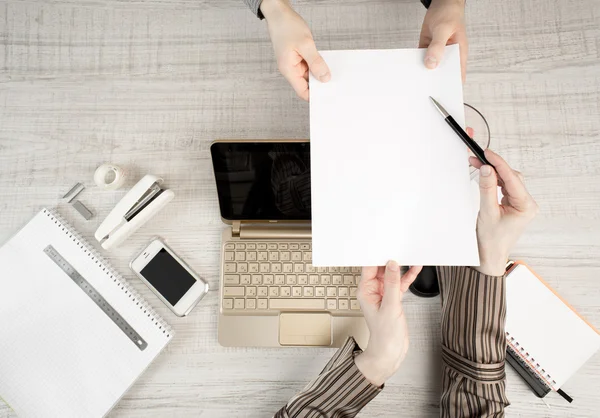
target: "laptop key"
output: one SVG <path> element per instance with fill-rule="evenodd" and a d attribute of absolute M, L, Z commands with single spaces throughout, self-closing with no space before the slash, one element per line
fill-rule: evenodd
<path fill-rule="evenodd" d="M 356 297 L 357 293 L 357 287 L 350 287 L 350 296 L 352 297 Z"/>
<path fill-rule="evenodd" d="M 292 294 L 291 293 L 290 287 L 284 286 L 285 287 L 281 287 L 280 291 L 280 295 L 283 296 L 288 297 Z"/>
<path fill-rule="evenodd" d="M 235 273 L 236 271 L 236 267 L 237 267 L 236 263 L 225 263 L 224 269 L 225 273 Z"/>
<path fill-rule="evenodd" d="M 247 245 L 246 243 L 246 249 L 249 250 L 255 250 L 256 248 L 256 244 L 252 243 L 248 243 Z"/>
<path fill-rule="evenodd" d="M 267 246 L 268 250 L 277 250 L 278 246 L 276 243 L 269 243 Z"/>
<path fill-rule="evenodd" d="M 303 273 L 304 271 L 304 264 L 299 264 L 299 263 L 294 265 L 294 272 L 297 273 Z"/>
<path fill-rule="evenodd" d="M 359 300 L 353 299 L 350 301 L 351 309 L 352 310 L 358 310 L 360 309 L 360 305 L 358 301 Z"/>
<path fill-rule="evenodd" d="M 253 273 L 258 273 L 259 271 L 259 264 L 257 263 L 248 263 L 248 272 Z"/>
<path fill-rule="evenodd" d="M 337 300 L 333 299 L 327 299 L 327 309 L 330 310 L 337 310 Z"/>
<path fill-rule="evenodd" d="M 303 250 L 310 250 L 310 244 L 304 243 L 306 244 L 300 244 L 300 249 Z"/>
<path fill-rule="evenodd" d="M 281 263 L 273 263 L 271 266 L 271 272 L 276 273 L 281 273 L 282 271 L 282 267 Z"/>
<path fill-rule="evenodd" d="M 268 294 L 268 288 L 266 287 L 258 287 L 258 296 L 261 297 L 261 296 L 266 297 Z"/>
<path fill-rule="evenodd" d="M 343 297 L 348 297 L 349 294 L 348 289 L 347 287 L 342 287 L 338 288 L 338 296 Z"/>
<path fill-rule="evenodd" d="M 337 295 L 337 288 L 335 287 L 327 287 L 327 296 L 330 297 L 336 297 Z"/>
<path fill-rule="evenodd" d="M 312 253 L 310 252 L 305 252 L 303 255 L 304 262 L 305 261 L 312 261 Z"/>
<path fill-rule="evenodd" d="M 223 302 L 223 308 L 226 309 L 233 309 L 233 299 L 224 299 Z"/>
<path fill-rule="evenodd" d="M 269 301 L 270 309 L 296 309 L 300 310 L 307 309 L 325 309 L 325 299 L 270 299 Z"/>
<path fill-rule="evenodd" d="M 303 290 L 304 291 L 303 294 L 305 297 L 310 297 L 314 296 L 314 291 L 313 287 L 304 287 Z"/>
<path fill-rule="evenodd" d="M 290 251 L 291 250 L 298 250 L 299 248 L 299 244 L 295 243 L 291 244 L 289 246 Z"/>
<path fill-rule="evenodd" d="M 258 261 L 267 261 L 268 257 L 268 253 L 265 251 L 259 251 L 258 254 Z"/>
<path fill-rule="evenodd" d="M 279 295 L 279 288 L 277 287 L 270 287 L 269 290 L 269 296 L 272 297 L 278 297 Z"/>
<path fill-rule="evenodd" d="M 260 263 L 260 272 L 263 273 L 269 273 L 270 271 L 271 265 L 267 263 Z"/>
<path fill-rule="evenodd" d="M 279 249 L 282 250 L 287 250 L 288 248 L 288 244 L 282 243 L 281 242 L 278 246 Z"/>
<path fill-rule="evenodd" d="M 247 273 L 248 271 L 248 264 L 246 263 L 238 263 L 237 266 L 237 271 L 241 273 Z"/>
<path fill-rule="evenodd" d="M 302 261 L 302 253 L 300 252 L 293 252 L 292 251 L 291 256 L 292 261 Z"/>
<path fill-rule="evenodd" d="M 292 273 L 293 271 L 293 264 L 289 263 L 284 263 L 283 266 L 283 272 L 286 273 Z"/>
<path fill-rule="evenodd" d="M 247 253 L 246 256 L 247 261 L 257 261 L 257 253 L 253 251 Z"/>
<path fill-rule="evenodd" d="M 298 275 L 298 284 L 303 285 L 309 284 L 308 283 L 308 276 L 305 274 L 302 274 Z"/>
<path fill-rule="evenodd" d="M 281 261 L 290 261 L 290 252 L 286 251 L 282 251 L 284 252 L 281 252 L 279 257 Z"/>
<path fill-rule="evenodd" d="M 342 283 L 342 276 L 340 275 L 333 275 L 332 277 L 334 286 L 335 285 L 341 285 Z"/>
<path fill-rule="evenodd" d="M 228 274 L 224 275 L 224 284 L 227 285 L 236 285 L 240 284 L 240 282 L 239 275 L 226 275 Z"/>
<path fill-rule="evenodd" d="M 245 305 L 245 300 L 243 299 L 235 299 L 234 304 L 234 309 L 244 309 Z"/>
<path fill-rule="evenodd" d="M 348 300 L 346 299 L 340 299 L 338 302 L 340 311 L 341 310 L 347 310 L 349 309 Z"/>
<path fill-rule="evenodd" d="M 316 287 L 315 290 L 315 294 L 317 297 L 321 297 L 325 296 L 325 288 L 323 287 Z"/>
<path fill-rule="evenodd" d="M 235 245 L 232 243 L 227 243 L 229 244 L 225 244 L 225 249 L 227 250 L 231 250 L 235 249 Z"/>
<path fill-rule="evenodd" d="M 246 309 L 255 309 L 256 305 L 256 300 L 254 299 L 247 299 L 246 302 Z"/>
<path fill-rule="evenodd" d="M 245 249 L 246 247 L 244 243 L 236 243 L 235 246 L 236 249 Z"/>
<path fill-rule="evenodd" d="M 246 254 L 247 253 L 238 251 L 238 252 L 235 253 L 235 260 L 238 261 L 245 261 L 246 259 Z"/>
<path fill-rule="evenodd" d="M 246 287 L 246 296 L 252 297 L 256 297 L 257 294 L 256 287 L 252 286 L 248 287 Z"/>
<path fill-rule="evenodd" d="M 298 297 L 302 296 L 302 288 L 300 287 L 293 287 L 292 290 L 292 294 L 294 297 Z"/>
<path fill-rule="evenodd" d="M 258 299 L 257 305 L 257 309 L 267 309 L 268 307 L 268 300 L 266 299 Z"/>
<path fill-rule="evenodd" d="M 261 243 L 257 244 L 257 249 L 260 250 L 265 250 L 267 249 L 267 245 L 264 243 Z"/>
<path fill-rule="evenodd" d="M 244 287 L 235 287 L 225 286 L 224 289 L 224 296 L 244 296 Z"/>
<path fill-rule="evenodd" d="M 329 275 L 325 275 L 321 276 L 321 284 L 326 285 L 330 285 L 331 283 L 331 276 Z"/>
<path fill-rule="evenodd" d="M 235 253 L 231 251 L 226 251 L 225 254 L 225 261 L 234 261 Z"/>
<path fill-rule="evenodd" d="M 248 274 L 242 274 L 240 277 L 240 284 L 245 285 L 246 285 L 251 283 L 251 276 Z"/>
<path fill-rule="evenodd" d="M 272 285 L 274 282 L 274 276 L 271 274 L 265 274 L 263 277 L 263 284 L 268 285 Z"/>
<path fill-rule="evenodd" d="M 279 274 L 275 275 L 275 284 L 280 285 L 286 284 L 285 283 L 285 276 L 282 274 Z"/>
<path fill-rule="evenodd" d="M 258 285 L 262 284 L 262 275 L 258 274 L 253 274 L 252 277 L 252 284 L 254 285 Z"/>
<path fill-rule="evenodd" d="M 346 285 L 354 285 L 355 283 L 354 277 L 350 275 L 344 275 L 343 278 L 343 284 Z"/>

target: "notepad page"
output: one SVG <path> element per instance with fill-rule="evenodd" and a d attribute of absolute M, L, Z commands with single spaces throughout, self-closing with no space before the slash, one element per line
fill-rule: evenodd
<path fill-rule="evenodd" d="M 555 389 L 560 388 L 600 347 L 600 335 L 571 309 L 524 265 L 517 265 L 508 275 L 506 281 L 507 314 L 506 323 L 506 330 L 519 344 L 519 352 L 527 354 L 534 359 L 533 363 L 544 369 L 544 376 L 550 375 L 549 381 Z"/>
<path fill-rule="evenodd" d="M 120 288 L 100 266 L 96 258 L 85 253 L 71 236 L 55 223 L 47 213 L 40 212 L 6 244 L 0 250 L 0 366 L 0 396 L 21 417 L 101 417 L 107 413 L 166 345 L 171 337 L 138 305 L 132 302 L 131 294 Z M 142 352 L 106 315 L 42 250 L 50 243 L 111 305 L 148 342 L 148 347 Z"/>
<path fill-rule="evenodd" d="M 479 265 L 475 225 L 476 214 L 472 209 L 467 148 L 432 104 L 429 96 L 435 97 L 464 127 L 464 117 L 459 46 L 446 47 L 443 61 L 436 70 L 428 70 L 423 63 L 425 49 L 337 51 L 320 51 L 331 71 L 331 80 L 323 84 L 310 75 L 310 115 L 313 265 L 320 266 L 384 265 L 391 258 L 404 265 Z"/>

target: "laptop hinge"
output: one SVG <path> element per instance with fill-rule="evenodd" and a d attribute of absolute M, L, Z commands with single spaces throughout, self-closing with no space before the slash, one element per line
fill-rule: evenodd
<path fill-rule="evenodd" d="M 232 224 L 232 236 L 235 237 L 239 237 L 240 235 L 241 225 L 241 221 L 233 221 Z"/>
<path fill-rule="evenodd" d="M 311 226 L 310 222 L 304 223 L 294 223 L 248 222 L 244 222 L 234 221 L 232 225 L 232 236 L 244 239 L 311 239 Z"/>

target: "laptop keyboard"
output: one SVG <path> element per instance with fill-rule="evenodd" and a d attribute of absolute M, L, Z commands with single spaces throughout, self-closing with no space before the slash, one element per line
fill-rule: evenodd
<path fill-rule="evenodd" d="M 311 242 L 249 242 L 241 243 L 237 241 L 224 243 L 223 313 L 234 313 L 238 311 L 308 311 L 312 310 L 327 311 L 334 313 L 358 313 L 360 309 L 356 294 L 361 272 L 360 267 L 312 267 Z"/>

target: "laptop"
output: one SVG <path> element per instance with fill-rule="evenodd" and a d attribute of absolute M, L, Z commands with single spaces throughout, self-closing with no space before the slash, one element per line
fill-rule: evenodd
<path fill-rule="evenodd" d="M 218 337 L 219 343 L 224 346 L 260 346 L 264 347 L 307 346 L 340 347 L 348 336 L 353 336 L 362 347 L 366 347 L 369 334 L 356 295 L 361 272 L 360 267 L 314 267 L 311 263 L 311 210 L 310 145 L 308 141 L 216 141 L 210 147 L 222 221 L 227 225 L 222 234 Z"/>

